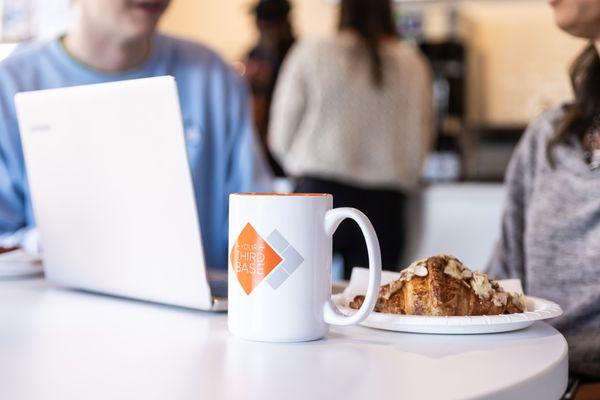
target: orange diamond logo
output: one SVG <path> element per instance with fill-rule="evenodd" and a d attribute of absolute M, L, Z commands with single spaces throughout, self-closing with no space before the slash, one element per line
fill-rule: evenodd
<path fill-rule="evenodd" d="M 232 248 L 230 256 L 231 265 L 244 291 L 249 295 L 275 267 L 282 262 L 282 258 L 273 249 L 256 231 L 249 222 L 242 230 Z"/>

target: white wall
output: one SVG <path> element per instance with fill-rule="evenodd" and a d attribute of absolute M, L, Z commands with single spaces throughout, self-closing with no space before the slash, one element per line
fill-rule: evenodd
<path fill-rule="evenodd" d="M 441 184 L 429 186 L 417 197 L 411 199 L 406 228 L 408 240 L 406 252 L 403 257 L 403 266 L 406 266 L 413 261 L 442 253 L 454 255 L 471 269 L 485 271 L 491 255 L 500 234 L 502 212 L 504 205 L 505 190 L 502 184 Z"/>
<path fill-rule="evenodd" d="M 72 22 L 72 14 L 70 10 L 71 0 L 0 0 L 0 41 L 11 41 L 27 39 L 31 37 L 42 38 L 52 37 L 59 33 L 64 32 Z M 8 14 L 12 15 L 12 20 L 9 21 Z"/>
<path fill-rule="evenodd" d="M 546 108 L 572 98 L 568 74 L 569 65 L 584 45 L 584 41 L 572 37 L 561 31 L 556 27 L 552 10 L 544 1 L 523 1 L 468 2 L 461 7 L 460 18 L 466 35 L 469 39 L 468 110 L 468 118 L 471 124 L 482 124 L 496 126 L 523 125 L 537 116 Z"/>
<path fill-rule="evenodd" d="M 454 5 L 458 8 L 459 21 L 469 49 L 468 96 L 469 121 L 475 124 L 498 125 L 523 125 L 533 118 L 544 108 L 561 102 L 571 97 L 569 81 L 567 74 L 569 64 L 583 44 L 563 33 L 555 26 L 551 9 L 545 1 L 540 0 L 450 1 L 443 4 L 427 5 L 424 23 L 427 34 L 437 38 L 449 30 L 443 14 Z M 162 28 L 166 31 L 208 43 L 231 61 L 240 59 L 255 37 L 249 9 L 256 0 L 174 0 L 162 24 Z M 300 35 L 320 35 L 332 32 L 335 28 L 337 6 L 328 0 L 292 0 L 294 8 L 293 20 Z"/>

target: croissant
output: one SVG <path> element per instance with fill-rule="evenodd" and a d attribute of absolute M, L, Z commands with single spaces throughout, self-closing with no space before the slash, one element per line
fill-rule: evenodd
<path fill-rule="evenodd" d="M 526 308 L 524 296 L 520 294 L 505 292 L 496 281 L 490 280 L 486 274 L 468 269 L 457 258 L 447 255 L 437 255 L 413 263 L 400 273 L 400 278 L 385 285 L 380 288 L 375 310 L 377 312 L 399 314 L 436 316 L 466 316 L 507 314 L 524 312 Z M 351 308 L 359 308 L 364 300 L 364 296 L 357 296 L 349 304 Z"/>

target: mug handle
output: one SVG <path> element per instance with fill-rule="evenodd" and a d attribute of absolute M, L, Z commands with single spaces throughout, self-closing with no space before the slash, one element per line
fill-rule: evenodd
<path fill-rule="evenodd" d="M 325 231 L 328 236 L 332 237 L 342 221 L 348 218 L 353 219 L 359 226 L 363 234 L 367 248 L 369 263 L 369 281 L 366 294 L 363 303 L 356 313 L 350 316 L 346 316 L 336 307 L 331 299 L 324 305 L 324 318 L 326 323 L 334 325 L 351 325 L 356 324 L 364 320 L 374 308 L 377 300 L 381 278 L 381 257 L 378 239 L 375 231 L 369 219 L 360 211 L 354 208 L 343 207 L 330 210 L 325 214 Z"/>

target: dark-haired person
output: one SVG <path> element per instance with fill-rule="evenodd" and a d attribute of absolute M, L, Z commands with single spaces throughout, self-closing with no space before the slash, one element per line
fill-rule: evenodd
<path fill-rule="evenodd" d="M 35 240 L 35 226 L 13 99 L 17 92 L 90 84 L 163 75 L 173 75 L 177 82 L 182 113 L 184 121 L 189 162 L 193 180 L 207 264 L 219 268 L 226 268 L 228 196 L 231 192 L 261 191 L 270 189 L 270 174 L 253 134 L 249 100 L 245 83 L 216 53 L 203 45 L 155 33 L 158 23 L 169 4 L 169 0 L 72 0 L 76 16 L 72 29 L 64 35 L 49 41 L 29 45 L 0 63 L 0 247 L 18 246 L 33 249 Z"/>
<path fill-rule="evenodd" d="M 284 176 L 282 168 L 270 153 L 267 143 L 269 116 L 273 93 L 280 69 L 284 59 L 295 41 L 295 37 L 289 15 L 291 10 L 291 6 L 288 0 L 260 0 L 253 9 L 256 25 L 259 35 L 256 43 L 249 51 L 244 62 L 245 66 L 244 75 L 250 85 L 252 92 L 254 119 L 258 133 L 274 173 L 278 176 Z"/>
<path fill-rule="evenodd" d="M 424 57 L 416 49 L 398 39 L 390 0 L 342 0 L 339 21 L 339 31 L 331 38 L 302 40 L 291 51 L 282 68 L 273 101 L 269 136 L 270 147 L 288 174 L 298 179 L 297 192 L 326 192 L 334 194 L 334 206 L 352 206 L 363 210 L 372 221 L 380 240 L 383 264 L 387 267 L 397 267 L 406 227 L 402 223 L 406 193 L 418 187 L 422 163 L 429 149 L 432 136 L 432 89 L 430 69 Z M 334 238 L 334 249 L 343 256 L 346 277 L 353 267 L 367 265 L 366 250 L 355 225 L 343 225 Z"/>
<path fill-rule="evenodd" d="M 600 60 L 598 50 L 600 43 L 600 0 L 553 0 L 553 5 L 558 26 L 572 35 L 589 39 L 588 45 L 572 66 L 571 73 L 575 98 L 572 102 L 545 112 L 528 127 L 513 156 L 506 175 L 507 203 L 503 218 L 502 235 L 491 261 L 489 274 L 495 278 L 520 277 L 528 294 L 550 299 L 560 304 L 565 312 L 554 324 L 566 337 L 569 344 L 571 372 L 600 380 Z"/>

